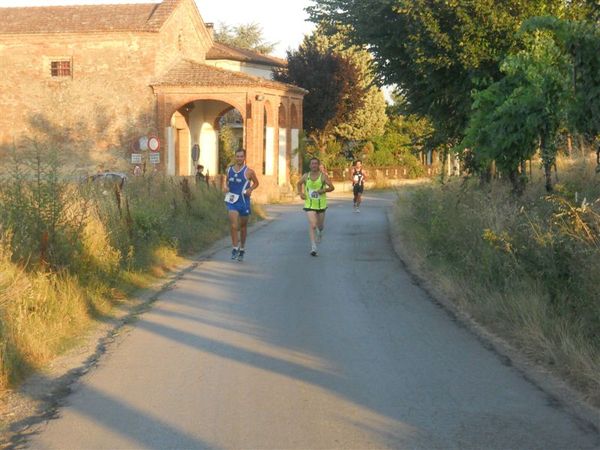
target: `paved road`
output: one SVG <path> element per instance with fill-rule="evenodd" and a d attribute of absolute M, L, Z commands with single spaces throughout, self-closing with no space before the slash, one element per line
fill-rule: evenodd
<path fill-rule="evenodd" d="M 599 437 L 556 406 L 549 398 L 480 344 L 469 332 L 458 326 L 417 287 L 403 271 L 390 246 L 385 212 L 391 196 L 367 197 L 361 214 L 351 213 L 351 200 L 337 200 L 331 204 L 320 258 L 310 258 L 305 218 L 298 206 L 275 206 L 276 220 L 250 236 L 246 263 L 228 261 L 229 249 L 220 252 L 176 284 L 103 359 L 98 367 L 81 380 L 57 419 L 50 421 L 29 444 L 34 449 L 200 448 L 223 449 L 588 449 L 600 447 Z"/>

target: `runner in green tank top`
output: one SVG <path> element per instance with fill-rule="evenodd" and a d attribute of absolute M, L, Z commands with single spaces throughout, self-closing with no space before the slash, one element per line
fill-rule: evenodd
<path fill-rule="evenodd" d="M 297 185 L 298 193 L 304 201 L 304 210 L 306 211 L 309 224 L 309 234 L 311 242 L 311 256 L 317 256 L 317 243 L 320 243 L 322 233 L 324 228 L 325 214 L 327 207 L 327 202 L 326 193 L 334 191 L 334 187 L 326 173 L 321 173 L 320 166 L 320 162 L 318 158 L 312 158 L 310 161 L 310 172 L 303 175 Z"/>

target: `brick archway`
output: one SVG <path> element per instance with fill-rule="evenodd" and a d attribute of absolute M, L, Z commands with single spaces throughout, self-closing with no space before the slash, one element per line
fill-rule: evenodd
<path fill-rule="evenodd" d="M 275 124 L 275 118 L 272 104 L 269 100 L 265 100 L 264 103 L 264 109 L 265 125 L 268 126 L 274 126 Z"/>
<path fill-rule="evenodd" d="M 289 164 L 298 165 L 290 158 L 294 135 L 290 130 L 291 120 L 291 106 L 301 107 L 304 92 L 297 89 L 279 89 L 280 86 L 209 86 L 180 84 L 182 85 L 158 85 L 154 86 L 157 103 L 157 123 L 164 150 L 165 174 L 176 175 L 175 162 L 174 135 L 177 130 L 170 125 L 174 112 L 181 111 L 188 104 L 210 104 L 215 101 L 221 106 L 219 110 L 214 109 L 209 122 L 195 128 L 193 115 L 203 108 L 199 106 L 190 112 L 189 146 L 199 145 L 201 158 L 206 154 L 207 148 L 218 148 L 218 117 L 233 108 L 238 110 L 243 121 L 242 132 L 242 143 L 247 152 L 247 162 L 250 167 L 254 168 L 261 179 L 261 189 L 257 194 L 263 198 L 276 198 L 280 187 L 289 183 Z M 191 150 L 182 147 L 180 153 L 185 161 L 191 161 Z M 203 164 L 206 170 L 212 163 L 213 169 L 209 173 L 215 174 L 215 150 L 208 164 Z M 190 162 L 188 171 L 180 170 L 178 175 L 192 174 L 193 162 Z M 279 110 L 281 103 L 285 109 L 280 118 Z M 280 129 L 285 130 L 285 137 L 278 134 Z M 300 116 L 302 111 L 296 111 Z M 285 146 L 285 161 L 283 154 Z"/>
<path fill-rule="evenodd" d="M 178 108 L 173 107 L 174 111 L 167 129 L 166 143 L 168 164 L 167 173 L 171 175 L 190 176 L 195 173 L 195 164 L 203 165 L 207 173 L 213 175 L 221 172 L 224 166 L 231 159 L 220 154 L 219 125 L 220 118 L 229 111 L 236 110 L 242 119 L 241 128 L 235 131 L 233 138 L 238 138 L 232 143 L 243 146 L 244 132 L 244 111 L 240 111 L 233 103 L 213 97 L 199 99 L 195 95 L 192 100 L 185 103 L 177 103 Z M 192 150 L 195 146 L 198 150 L 198 160 L 192 159 L 194 154 Z"/>
<path fill-rule="evenodd" d="M 278 122 L 279 128 L 288 128 L 287 111 L 285 106 L 282 102 L 279 107 L 278 114 Z"/>
<path fill-rule="evenodd" d="M 223 110 L 215 117 L 213 127 L 218 132 L 219 142 L 219 172 L 224 173 L 223 171 L 228 164 L 233 162 L 233 156 L 235 151 L 245 148 L 245 122 L 241 112 L 232 105 Z M 224 135 L 224 130 L 221 123 L 222 119 L 233 112 L 237 112 L 240 116 L 242 122 L 238 123 L 237 121 L 226 124 L 228 126 L 228 130 L 225 135 L 225 139 L 223 139 Z M 236 117 L 234 114 L 230 119 Z"/>
<path fill-rule="evenodd" d="M 171 117 L 174 113 L 190 103 L 193 103 L 199 101 L 218 101 L 229 104 L 231 109 L 236 109 L 241 113 L 243 121 L 246 121 L 246 115 L 247 105 L 245 101 L 233 99 L 228 96 L 210 95 L 190 95 L 186 97 L 183 96 L 176 101 L 170 104 L 170 109 L 165 112 L 167 117 Z"/>
<path fill-rule="evenodd" d="M 301 129 L 300 116 L 298 112 L 298 109 L 294 103 L 293 102 L 291 106 L 290 123 L 290 128 L 297 129 Z"/>
<path fill-rule="evenodd" d="M 220 124 L 221 119 L 230 112 L 235 110 L 240 111 L 238 109 L 232 106 L 230 106 L 217 115 L 214 122 L 214 128 L 216 129 L 220 129 L 221 125 Z"/>

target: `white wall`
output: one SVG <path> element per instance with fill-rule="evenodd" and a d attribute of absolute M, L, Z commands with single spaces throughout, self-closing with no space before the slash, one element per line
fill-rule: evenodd
<path fill-rule="evenodd" d="M 175 144 L 174 133 L 175 129 L 172 127 L 167 127 L 165 134 L 167 138 L 167 176 L 175 176 Z"/>
<path fill-rule="evenodd" d="M 242 72 L 251 75 L 268 79 L 273 79 L 273 67 L 267 65 L 253 64 L 230 60 L 206 60 L 205 64 L 231 71 L 238 72 Z"/>
<path fill-rule="evenodd" d="M 299 148 L 299 137 L 300 129 L 292 129 L 291 132 L 291 159 L 291 166 L 297 173 L 300 169 L 299 156 L 297 152 Z"/>
<path fill-rule="evenodd" d="M 200 159 L 198 163 L 205 165 L 201 162 L 202 154 L 202 147 L 200 144 L 200 137 L 202 129 L 203 124 L 205 119 L 204 117 L 205 115 L 201 103 L 197 102 L 196 101 L 194 109 L 190 112 L 188 124 L 190 129 L 190 163 L 192 166 L 192 174 L 195 174 L 195 169 L 193 166 L 193 160 L 191 160 L 191 147 L 197 144 L 200 145 Z M 206 165 L 204 174 L 206 174 Z"/>
<path fill-rule="evenodd" d="M 218 101 L 209 100 L 195 102 L 195 106 L 189 114 L 189 122 L 191 137 L 191 145 L 198 144 L 200 148 L 199 164 L 203 165 L 205 169 L 205 174 L 214 175 L 218 173 L 218 131 L 214 127 L 215 121 L 218 115 L 225 109 L 229 107 L 228 104 Z M 192 168 L 192 174 L 196 172 Z"/>
<path fill-rule="evenodd" d="M 273 79 L 274 75 L 272 66 L 264 66 L 256 64 L 252 64 L 242 63 L 241 71 L 250 75 L 256 76 L 267 79 Z"/>
<path fill-rule="evenodd" d="M 275 131 L 274 127 L 266 127 L 265 133 L 266 141 L 265 154 L 266 152 L 265 165 L 265 175 L 274 175 L 275 161 L 275 154 L 274 143 Z"/>
<path fill-rule="evenodd" d="M 278 164 L 278 181 L 281 186 L 285 185 L 287 181 L 286 179 L 287 165 L 286 145 L 287 143 L 287 130 L 279 128 L 279 141 Z"/>
<path fill-rule="evenodd" d="M 205 174 L 214 175 L 218 173 L 218 132 L 213 127 L 211 123 L 206 122 L 202 124 L 200 136 L 200 155 L 199 164 L 203 165 L 205 169 Z"/>

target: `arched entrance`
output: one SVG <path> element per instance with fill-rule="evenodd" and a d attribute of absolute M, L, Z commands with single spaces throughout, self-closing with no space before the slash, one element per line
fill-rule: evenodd
<path fill-rule="evenodd" d="M 218 100 L 194 100 L 178 108 L 172 115 L 168 140 L 168 163 L 167 171 L 169 175 L 190 176 L 195 174 L 195 163 L 204 166 L 204 173 L 210 175 L 218 174 L 223 165 L 219 158 L 220 136 L 220 130 L 231 121 L 231 127 L 235 126 L 239 146 L 239 137 L 244 140 L 244 123 L 242 114 L 232 105 L 226 102 Z M 198 148 L 198 160 L 194 162 L 192 149 L 196 144 Z"/>
<path fill-rule="evenodd" d="M 218 165 L 219 173 L 225 173 L 226 168 L 234 162 L 234 155 L 237 150 L 244 148 L 244 125 L 241 113 L 236 109 L 231 107 L 221 112 L 215 121 L 214 127 L 218 132 L 219 143 L 218 152 Z"/>

